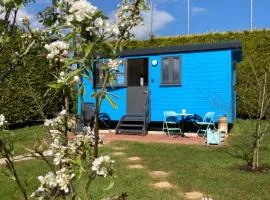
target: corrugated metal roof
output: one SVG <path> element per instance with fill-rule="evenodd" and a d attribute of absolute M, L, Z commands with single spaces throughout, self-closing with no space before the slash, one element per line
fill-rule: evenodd
<path fill-rule="evenodd" d="M 176 46 L 158 47 L 152 48 L 148 48 L 128 49 L 123 51 L 120 55 L 121 57 L 136 56 L 150 55 L 165 54 L 180 53 L 187 52 L 206 51 L 220 50 L 233 49 L 241 49 L 241 42 L 239 41 L 227 41 L 225 42 L 212 43 L 204 44 L 195 44 Z"/>

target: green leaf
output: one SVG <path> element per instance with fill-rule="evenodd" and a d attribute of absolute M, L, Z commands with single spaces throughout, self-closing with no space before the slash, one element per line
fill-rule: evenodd
<path fill-rule="evenodd" d="M 78 68 L 80 69 L 77 69 L 73 71 L 68 74 L 67 81 L 70 82 L 73 78 L 75 76 L 80 74 L 82 69 Z"/>
<path fill-rule="evenodd" d="M 67 41 L 75 37 L 76 36 L 76 32 L 74 31 L 69 33 L 64 37 L 65 42 L 66 41 Z"/>
<path fill-rule="evenodd" d="M 80 84 L 79 91 L 79 95 L 81 96 L 85 93 L 85 89 L 83 83 L 81 86 Z"/>
<path fill-rule="evenodd" d="M 109 82 L 111 87 L 113 88 L 115 82 L 115 78 L 112 74 L 109 78 Z"/>
<path fill-rule="evenodd" d="M 94 93 L 89 96 L 93 98 L 99 95 L 99 92 L 94 92 Z"/>
<path fill-rule="evenodd" d="M 64 68 L 68 68 L 67 69 L 71 67 L 71 65 L 75 64 L 80 63 L 84 64 L 83 60 L 82 60 L 78 58 L 73 58 L 73 59 L 66 61 L 65 66 L 64 64 Z"/>
<path fill-rule="evenodd" d="M 84 59 L 86 59 L 89 55 L 93 47 L 93 43 L 91 43 L 85 46 L 85 54 Z"/>
<path fill-rule="evenodd" d="M 15 181 L 16 180 L 14 176 L 15 175 L 10 174 L 7 172 L 1 172 L 0 175 L 7 177 L 12 180 Z"/>
<path fill-rule="evenodd" d="M 109 185 L 105 188 L 104 187 L 104 191 L 110 190 L 114 185 L 114 181 L 112 177 L 109 177 L 110 181 Z"/>
<path fill-rule="evenodd" d="M 62 86 L 62 84 L 58 83 L 52 83 L 48 84 L 49 87 L 55 89 L 60 89 Z"/>
<path fill-rule="evenodd" d="M 120 99 L 119 96 L 116 95 L 111 92 L 108 92 L 106 93 L 117 99 Z"/>
<path fill-rule="evenodd" d="M 113 108 L 116 109 L 118 109 L 118 107 L 114 100 L 108 95 L 106 93 L 105 97 Z"/>

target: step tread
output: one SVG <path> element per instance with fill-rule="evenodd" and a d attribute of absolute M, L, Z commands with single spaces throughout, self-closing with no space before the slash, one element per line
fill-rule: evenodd
<path fill-rule="evenodd" d="M 143 127 L 143 124 L 120 124 L 121 127 Z"/>

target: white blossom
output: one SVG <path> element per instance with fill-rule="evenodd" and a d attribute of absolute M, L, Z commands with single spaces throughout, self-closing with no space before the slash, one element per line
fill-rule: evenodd
<path fill-rule="evenodd" d="M 112 34 L 117 36 L 118 34 L 119 36 L 120 32 L 117 26 L 115 25 L 113 25 L 111 29 Z"/>
<path fill-rule="evenodd" d="M 51 60 L 57 56 L 65 56 L 67 55 L 67 51 L 69 48 L 69 44 L 65 42 L 61 41 L 55 41 L 50 44 L 46 44 L 44 47 L 49 53 L 47 55 L 47 59 L 50 59 Z"/>
<path fill-rule="evenodd" d="M 91 4 L 91 3 L 86 0 L 79 0 L 72 3 L 70 8 L 69 11 L 73 17 L 69 16 L 67 16 L 67 17 L 68 22 L 75 20 L 74 19 L 80 22 L 87 18 L 91 19 L 94 14 L 97 10 L 97 8 Z"/>
<path fill-rule="evenodd" d="M 101 17 L 100 17 L 96 19 L 94 23 L 95 25 L 95 27 L 102 27 L 104 23 Z"/>
<path fill-rule="evenodd" d="M 121 63 L 122 65 L 122 60 L 118 59 L 109 59 L 107 63 L 110 69 L 114 70 L 118 70 L 116 69 L 118 68 Z"/>
<path fill-rule="evenodd" d="M 0 116 L 0 128 L 6 124 L 7 122 L 5 119 L 5 117 L 2 113 Z"/>
<path fill-rule="evenodd" d="M 105 178 L 108 174 L 108 171 L 111 166 L 114 162 L 109 156 L 101 156 L 97 158 L 96 157 L 92 164 L 92 171 L 95 171 L 97 175 L 104 176 Z"/>
<path fill-rule="evenodd" d="M 52 126 L 53 124 L 53 120 L 49 119 L 45 119 L 44 124 L 44 126 Z"/>
<path fill-rule="evenodd" d="M 80 77 L 76 75 L 76 76 L 73 77 L 73 81 L 76 83 L 80 82 Z"/>
<path fill-rule="evenodd" d="M 67 111 L 65 109 L 63 110 L 58 114 L 61 116 L 63 116 L 67 114 Z"/>
<path fill-rule="evenodd" d="M 66 193 L 70 192 L 69 191 L 69 186 L 70 182 L 76 174 L 69 172 L 66 168 L 62 168 L 55 173 L 51 172 L 47 173 L 43 178 L 43 176 L 39 176 L 38 179 L 39 180 L 41 184 L 39 188 L 33 193 L 32 193 L 31 197 L 37 197 L 41 199 L 46 195 L 47 190 L 49 190 L 53 191 L 56 189 L 58 189 Z M 45 189 L 45 188 L 48 188 L 46 190 Z"/>

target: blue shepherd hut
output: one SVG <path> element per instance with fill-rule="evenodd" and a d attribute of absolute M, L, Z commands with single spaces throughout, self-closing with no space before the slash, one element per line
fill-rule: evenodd
<path fill-rule="evenodd" d="M 120 66 L 115 86 L 113 89 L 109 88 L 118 98 L 116 101 L 118 105 L 118 109 L 113 109 L 105 99 L 102 104 L 101 112 L 106 114 L 112 121 L 119 121 L 115 132 L 145 132 L 148 126 L 149 122 L 163 122 L 163 111 L 175 111 L 179 113 L 184 109 L 187 113 L 191 113 L 203 116 L 210 111 L 215 112 L 215 122 L 219 118 L 217 117 L 226 115 L 230 124 L 236 118 L 236 78 L 235 63 L 241 60 L 241 44 L 237 41 L 229 41 L 209 44 L 198 44 L 138 49 L 127 50 L 123 51 L 120 57 L 128 63 Z M 84 103 L 94 103 L 94 98 L 89 97 L 93 92 L 94 86 L 86 80 L 84 80 L 85 88 Z M 81 112 L 81 105 L 79 101 L 78 106 L 78 111 Z"/>

